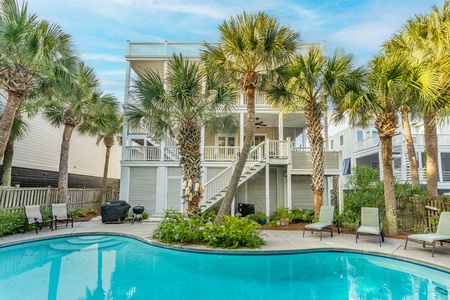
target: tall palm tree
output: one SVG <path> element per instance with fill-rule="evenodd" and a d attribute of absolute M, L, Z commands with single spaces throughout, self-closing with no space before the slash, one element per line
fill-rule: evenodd
<path fill-rule="evenodd" d="M 45 94 L 48 98 L 44 106 L 44 115 L 51 125 L 58 127 L 64 125 L 61 147 L 59 168 L 58 181 L 59 197 L 58 202 L 65 203 L 68 199 L 68 166 L 70 142 L 71 137 L 75 128 L 88 118 L 89 114 L 95 111 L 98 99 L 95 93 L 99 85 L 99 82 L 93 69 L 87 66 L 82 62 L 78 62 L 78 67 L 76 73 L 72 74 L 73 78 L 70 89 L 64 84 L 55 83 L 52 87 L 53 94 Z"/>
<path fill-rule="evenodd" d="M 255 132 L 255 93 L 260 89 L 263 76 L 291 59 L 299 45 L 298 43 L 299 33 L 294 32 L 285 26 L 280 26 L 277 19 L 262 12 L 253 15 L 244 13 L 223 22 L 219 27 L 221 35 L 219 45 L 207 45 L 202 55 L 202 59 L 210 69 L 225 74 L 230 82 L 245 92 L 247 111 L 247 117 L 244 143 L 225 195 L 222 202 L 215 222 L 220 223 L 226 214 L 230 213 L 232 201 L 236 194 L 239 180 L 245 165 Z"/>
<path fill-rule="evenodd" d="M 103 95 L 100 90 L 92 94 L 92 99 L 95 99 L 93 109 L 79 126 L 78 130 L 82 133 L 86 133 L 92 136 L 97 136 L 97 146 L 102 140 L 106 148 L 105 160 L 102 184 L 103 192 L 103 203 L 106 199 L 107 182 L 111 149 L 114 145 L 116 136 L 122 132 L 122 123 L 123 119 L 119 109 L 117 100 L 114 96 L 109 94 Z"/>
<path fill-rule="evenodd" d="M 280 107 L 287 112 L 295 112 L 304 111 L 308 129 L 307 133 L 307 137 L 310 144 L 312 169 L 312 183 L 311 187 L 314 194 L 314 210 L 316 215 L 318 215 L 323 202 L 324 178 L 324 134 L 323 115 L 327 107 L 327 99 L 331 97 L 342 97 L 347 92 L 346 88 L 353 68 L 353 56 L 346 54 L 341 50 L 336 50 L 333 56 L 326 58 L 323 47 L 316 46 L 308 48 L 305 53 L 296 57 L 292 62 L 285 67 L 280 68 L 278 80 L 269 85 L 267 92 L 271 103 L 276 106 Z"/>
<path fill-rule="evenodd" d="M 73 56 L 73 49 L 69 35 L 65 34 L 58 25 L 43 21 L 38 21 L 38 15 L 28 13 L 27 5 L 25 1 L 20 7 L 15 0 L 2 0 L 0 6 L 0 85 L 7 92 L 8 96 L 0 124 L 0 159 L 3 157 L 15 115 L 20 103 L 36 85 L 38 81 L 45 80 L 45 74 L 49 67 L 58 64 L 68 56 Z"/>
<path fill-rule="evenodd" d="M 200 197 L 199 193 L 194 192 L 196 185 L 201 185 L 201 155 L 200 151 L 201 139 L 201 126 L 205 126 L 214 131 L 235 132 L 237 128 L 235 118 L 230 114 L 234 111 L 235 105 L 236 93 L 227 87 L 223 78 L 220 74 L 208 74 L 199 63 L 184 59 L 182 55 L 173 55 L 168 63 L 168 72 L 164 78 L 159 74 L 151 70 L 145 70 L 134 82 L 134 92 L 136 96 L 136 103 L 130 103 L 125 110 L 125 117 L 131 128 L 140 126 L 143 119 L 147 122 L 156 140 L 161 140 L 167 135 L 177 138 L 180 146 L 180 162 L 183 167 L 183 179 L 189 186 L 189 190 L 186 194 L 189 214 L 198 213 Z"/>
<path fill-rule="evenodd" d="M 397 233 L 396 203 L 394 189 L 394 179 L 392 163 L 392 138 L 396 133 L 398 125 L 398 118 L 397 113 L 405 97 L 405 85 L 417 88 L 424 97 L 433 95 L 435 92 L 435 87 L 428 85 L 434 81 L 427 75 L 431 75 L 419 68 L 413 68 L 404 58 L 394 55 L 392 56 L 380 54 L 370 61 L 369 65 L 365 78 L 364 86 L 362 89 L 353 84 L 353 92 L 349 93 L 347 97 L 334 102 L 334 119 L 338 121 L 347 113 L 351 124 L 365 126 L 370 120 L 374 119 L 376 128 L 381 142 L 383 173 L 385 205 L 386 209 L 386 216 L 388 233 L 393 234 Z"/>
<path fill-rule="evenodd" d="M 427 197 L 436 197 L 438 194 L 437 184 L 438 176 L 438 161 L 437 124 L 439 117 L 438 111 L 445 110 L 449 102 L 445 99 L 448 92 L 448 84 L 450 80 L 448 69 L 450 66 L 449 56 L 450 50 L 450 40 L 448 34 L 450 27 L 450 3 L 446 1 L 441 9 L 434 5 L 429 14 L 423 15 L 418 15 L 408 20 L 407 24 L 403 27 L 401 32 L 388 42 L 385 48 L 394 53 L 402 52 L 407 59 L 424 68 L 429 68 L 431 72 L 437 72 L 439 75 L 436 80 L 439 85 L 440 94 L 433 98 L 422 99 L 418 98 L 418 105 L 423 116 L 424 124 L 425 145 L 427 153 L 426 159 L 427 173 Z"/>

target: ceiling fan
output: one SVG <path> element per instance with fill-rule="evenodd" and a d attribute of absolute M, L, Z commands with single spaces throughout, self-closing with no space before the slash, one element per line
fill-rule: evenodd
<path fill-rule="evenodd" d="M 256 122 L 255 125 L 258 126 L 267 126 L 267 124 L 263 124 L 263 121 L 259 121 L 260 118 L 256 118 Z"/>

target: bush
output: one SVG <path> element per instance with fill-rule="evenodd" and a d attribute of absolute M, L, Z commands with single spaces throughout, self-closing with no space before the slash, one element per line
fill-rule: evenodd
<path fill-rule="evenodd" d="M 259 224 L 246 218 L 239 218 L 230 216 L 226 216 L 222 223 L 216 226 L 212 222 L 216 217 L 215 213 L 203 214 L 186 217 L 186 215 L 175 210 L 166 211 L 163 219 L 153 233 L 153 237 L 165 243 L 171 244 L 175 243 L 186 244 L 205 243 L 209 246 L 227 248 L 233 248 L 244 247 L 255 248 L 265 243 L 261 237 L 261 232 Z"/>
<path fill-rule="evenodd" d="M 222 222 L 217 225 L 207 223 L 203 231 L 203 236 L 204 240 L 208 246 L 236 249 L 240 247 L 257 248 L 264 244 L 264 241 L 261 236 L 260 224 L 252 221 L 249 222 L 247 218 L 239 218 L 232 216 L 226 216 Z"/>
<path fill-rule="evenodd" d="M 87 214 L 88 213 L 87 210 L 79 208 L 77 208 L 72 211 L 71 210 L 71 214 L 72 214 L 74 219 L 81 217 L 85 217 Z"/>
<path fill-rule="evenodd" d="M 202 242 L 202 229 L 207 221 L 202 215 L 195 215 L 188 218 L 182 213 L 175 210 L 167 210 L 164 215 L 163 219 L 153 233 L 153 237 L 165 243 L 171 244 L 176 243 L 186 244 L 191 243 L 198 243 Z"/>
<path fill-rule="evenodd" d="M 8 235 L 10 234 L 14 234 L 22 231 L 25 221 L 25 217 L 24 213 L 20 212 L 21 213 L 17 212 L 16 213 L 12 212 L 5 212 L 4 214 L 0 213 L 0 236 Z"/>

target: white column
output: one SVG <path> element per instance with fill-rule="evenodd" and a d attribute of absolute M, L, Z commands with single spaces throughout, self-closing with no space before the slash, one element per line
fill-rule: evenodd
<path fill-rule="evenodd" d="M 279 129 L 278 132 L 279 130 L 279 139 L 277 140 L 284 140 L 284 126 L 283 128 L 284 124 L 283 115 L 282 113 L 279 113 L 278 125 Z"/>
<path fill-rule="evenodd" d="M 126 146 L 129 146 L 130 144 L 128 140 L 128 128 L 126 124 L 126 120 L 124 117 L 124 123 L 122 135 L 122 152 L 121 157 L 122 155 L 122 160 L 125 160 L 127 155 Z M 126 76 L 125 83 L 124 104 L 125 105 L 129 102 L 129 98 L 130 78 L 130 69 L 131 71 L 130 63 L 131 62 L 127 61 Z"/>
<path fill-rule="evenodd" d="M 245 128 L 244 114 L 242 111 L 239 116 L 240 135 L 240 139 L 239 143 L 240 149 L 242 149 L 244 142 L 244 126 Z"/>
<path fill-rule="evenodd" d="M 266 216 L 270 216 L 270 168 L 268 163 L 266 163 L 265 170 L 266 168 L 265 177 L 265 193 L 266 200 L 265 207 L 266 205 L 265 212 Z"/>
<path fill-rule="evenodd" d="M 129 202 L 129 197 L 130 177 L 130 167 L 123 167 L 122 165 L 121 169 L 120 184 L 120 192 L 119 199 L 122 200 Z"/>
<path fill-rule="evenodd" d="M 201 138 L 200 149 L 201 157 L 201 161 L 204 161 L 205 159 L 205 128 L 203 125 L 201 128 Z"/>
<path fill-rule="evenodd" d="M 442 164 L 441 156 L 441 152 L 438 152 L 438 170 L 439 178 L 439 182 L 443 182 Z"/>

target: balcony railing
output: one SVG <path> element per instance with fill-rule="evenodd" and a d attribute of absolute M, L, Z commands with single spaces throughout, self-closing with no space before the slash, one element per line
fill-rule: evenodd
<path fill-rule="evenodd" d="M 160 43 L 144 43 L 128 42 L 127 56 L 153 56 L 157 57 L 166 56 L 170 56 L 174 53 L 189 57 L 200 57 L 201 51 L 204 47 L 205 43 L 172 43 L 168 42 Z"/>
<path fill-rule="evenodd" d="M 234 146 L 205 146 L 204 149 L 204 160 L 207 161 L 232 161 L 238 157 L 240 151 L 240 147 Z"/>

